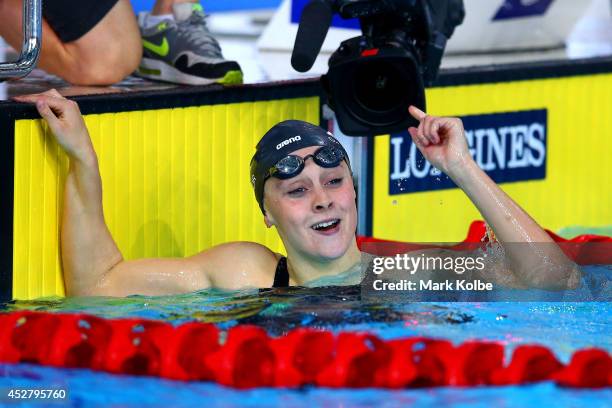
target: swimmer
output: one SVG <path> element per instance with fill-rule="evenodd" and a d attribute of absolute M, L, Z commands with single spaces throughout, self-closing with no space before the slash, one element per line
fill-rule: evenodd
<path fill-rule="evenodd" d="M 342 145 L 332 136 L 321 128 L 305 122 L 292 120 L 276 124 L 261 139 L 251 162 L 251 180 L 266 227 L 276 227 L 287 251 L 286 258 L 261 244 L 250 242 L 230 242 L 207 249 L 187 258 L 124 260 L 105 222 L 102 205 L 102 186 L 97 157 L 77 104 L 51 89 L 45 93 L 14 98 L 19 101 L 33 103 L 70 159 L 70 166 L 65 184 L 61 237 L 62 261 L 67 294 L 71 296 L 89 296 L 166 295 L 190 292 L 212 287 L 235 289 L 250 287 L 299 286 L 337 276 L 351 276 L 351 271 L 359 270 L 362 257 L 355 238 L 357 219 L 356 196 L 349 159 Z M 409 112 L 421 124 L 408 130 L 413 140 L 428 161 L 451 178 L 466 194 L 478 209 L 505 250 L 509 261 L 501 264 L 493 273 L 508 286 L 560 289 L 575 287 L 581 274 L 543 229 L 479 168 L 469 153 L 461 119 L 429 115 L 412 106 Z M 507 243 L 527 243 L 532 250 L 513 251 Z M 546 263 L 557 267 L 544 270 L 540 267 Z"/>

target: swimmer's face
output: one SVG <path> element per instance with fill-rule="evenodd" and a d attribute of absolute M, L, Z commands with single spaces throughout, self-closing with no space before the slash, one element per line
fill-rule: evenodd
<path fill-rule="evenodd" d="M 325 168 L 318 166 L 310 157 L 305 163 L 303 171 L 295 177 L 283 180 L 272 177 L 268 179 L 264 187 L 264 206 L 266 210 L 266 225 L 275 225 L 288 252 L 297 252 L 306 257 L 314 258 L 337 259 L 345 254 L 354 240 L 357 222 L 356 197 L 351 174 L 347 165 L 344 161 L 336 168 Z M 314 146 L 301 149 L 291 153 L 302 157 L 314 153 L 320 146 Z"/>

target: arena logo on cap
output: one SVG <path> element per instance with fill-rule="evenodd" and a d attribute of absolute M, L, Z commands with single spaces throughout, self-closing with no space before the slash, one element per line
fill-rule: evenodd
<path fill-rule="evenodd" d="M 301 136 L 297 135 L 297 136 L 292 137 L 283 141 L 276 146 L 276 150 L 280 150 L 283 147 L 287 145 L 301 140 Z"/>
<path fill-rule="evenodd" d="M 462 117 L 470 153 L 478 165 L 497 183 L 544 179 L 546 174 L 547 141 L 547 109 L 466 116 Z M 389 195 L 456 188 L 455 184 L 427 161 L 413 143 L 407 132 L 391 135 L 390 148 Z"/>

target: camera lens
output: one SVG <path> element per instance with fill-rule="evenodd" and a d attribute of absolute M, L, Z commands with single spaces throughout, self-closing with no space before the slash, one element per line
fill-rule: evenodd
<path fill-rule="evenodd" d="M 346 49 L 354 51 L 348 54 L 337 51 L 330 57 L 328 73 L 322 79 L 322 84 L 328 95 L 330 104 L 336 113 L 341 130 L 348 135 L 374 135 L 384 132 L 404 130 L 416 122 L 408 113 L 408 105 L 425 106 L 424 89 L 418 54 L 408 45 L 387 44 L 378 49 L 375 55 L 363 56 L 359 48 L 364 37 L 356 37 L 343 43 Z"/>
<path fill-rule="evenodd" d="M 374 61 L 361 63 L 355 70 L 353 87 L 355 101 L 364 109 L 373 113 L 384 113 L 392 111 L 398 108 L 398 106 L 405 105 L 407 96 L 405 75 L 392 63 L 385 61 Z"/>

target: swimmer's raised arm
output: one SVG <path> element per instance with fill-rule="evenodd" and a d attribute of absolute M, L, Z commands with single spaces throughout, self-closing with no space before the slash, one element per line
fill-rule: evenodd
<path fill-rule="evenodd" d="M 213 285 L 230 288 L 238 286 L 236 278 L 243 275 L 231 273 L 227 269 L 242 271 L 246 269 L 245 263 L 252 266 L 251 280 L 253 285 L 270 286 L 260 271 L 269 271 L 275 260 L 274 254 L 266 248 L 257 244 L 237 243 L 222 245 L 188 258 L 124 260 L 105 222 L 102 204 L 102 186 L 97 157 L 78 106 L 75 102 L 64 98 L 55 89 L 44 93 L 15 98 L 19 101 L 35 103 L 38 111 L 48 124 L 57 141 L 70 157 L 70 166 L 65 185 L 61 233 L 62 262 L 67 294 L 71 296 L 97 295 L 122 296 L 133 294 L 160 295 L 189 292 Z M 241 254 L 238 260 L 235 253 Z"/>
<path fill-rule="evenodd" d="M 451 178 L 468 196 L 493 230 L 497 239 L 504 248 L 511 271 L 528 286 L 546 288 L 564 288 L 577 286 L 580 271 L 564 254 L 545 231 L 484 172 L 476 164 L 469 152 L 462 122 L 459 118 L 439 117 L 428 115 L 412 105 L 408 112 L 421 123 L 417 128 L 412 127 L 408 129 L 413 141 L 428 161 Z M 509 243 L 524 243 L 529 245 L 505 245 Z M 532 245 L 535 243 L 548 243 L 544 245 Z"/>
<path fill-rule="evenodd" d="M 123 260 L 122 256 L 110 234 L 104 219 L 102 205 L 102 188 L 97 158 L 86 127 L 76 102 L 64 98 L 53 89 L 44 93 L 15 98 L 18 101 L 35 103 L 37 110 L 49 126 L 58 143 L 69 156 L 70 164 L 65 184 L 64 201 L 61 230 L 61 243 L 62 259 L 67 295 L 86 295 L 107 271 Z"/>

